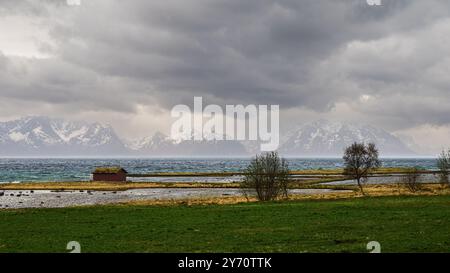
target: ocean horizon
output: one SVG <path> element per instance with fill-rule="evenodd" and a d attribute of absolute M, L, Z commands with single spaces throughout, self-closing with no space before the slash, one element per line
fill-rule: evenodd
<path fill-rule="evenodd" d="M 0 182 L 43 182 L 66 181 L 89 181 L 93 170 L 97 167 L 104 166 L 120 166 L 124 168 L 131 174 L 170 173 L 186 172 L 193 173 L 241 172 L 246 168 L 252 157 L 134 157 L 5 157 L 0 159 Z M 286 157 L 291 170 L 333 169 L 342 168 L 344 165 L 342 158 L 332 157 L 318 157 L 314 158 L 300 157 Z M 404 157 L 392 158 L 381 158 L 383 167 L 393 168 L 400 167 L 415 167 L 426 170 L 436 170 L 436 158 L 428 157 L 422 157 L 408 158 Z"/>

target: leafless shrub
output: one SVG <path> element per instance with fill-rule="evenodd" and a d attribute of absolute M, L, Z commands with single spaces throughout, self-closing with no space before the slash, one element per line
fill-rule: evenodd
<path fill-rule="evenodd" d="M 420 172 L 418 168 L 413 168 L 410 170 L 408 170 L 404 177 L 402 179 L 403 184 L 410 192 L 414 193 L 421 190 L 423 185 L 424 184 L 420 183 Z"/>
<path fill-rule="evenodd" d="M 365 194 L 363 190 L 362 182 L 367 179 L 368 176 L 371 171 L 381 167 L 381 162 L 378 158 L 378 151 L 374 143 L 370 143 L 366 145 L 363 143 L 355 143 L 350 146 L 346 148 L 343 158 L 345 163 L 344 174 L 356 180 L 360 189 L 362 194 Z"/>
<path fill-rule="evenodd" d="M 289 170 L 287 161 L 279 157 L 278 152 L 272 152 L 259 155 L 257 155 L 251 162 L 247 168 L 243 182 L 241 184 L 241 188 L 246 198 L 250 194 L 255 194 L 258 200 L 263 201 L 267 201 L 274 200 L 281 196 L 286 198 L 288 194 L 287 190 Z"/>
<path fill-rule="evenodd" d="M 449 186 L 450 184 L 449 178 L 450 164 L 450 150 L 446 151 L 442 151 L 442 152 L 438 158 L 437 162 L 437 166 L 439 170 L 439 180 L 441 184 L 445 186 Z"/>

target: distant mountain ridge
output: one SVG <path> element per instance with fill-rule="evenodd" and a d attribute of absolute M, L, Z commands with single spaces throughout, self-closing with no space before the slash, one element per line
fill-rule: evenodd
<path fill-rule="evenodd" d="M 98 123 L 76 122 L 70 122 L 59 119 L 53 119 L 46 117 L 26 117 L 18 120 L 4 122 L 0 122 L 0 155 L 19 156 L 37 156 L 41 155 L 62 156 L 67 155 L 74 156 L 83 155 L 92 156 L 97 155 L 101 156 L 114 155 L 122 155 L 128 151 L 111 126 L 102 125 Z"/>
<path fill-rule="evenodd" d="M 354 142 L 375 143 L 377 146 L 382 156 L 411 156 L 416 154 L 406 146 L 400 139 L 384 130 L 367 125 L 337 122 L 332 122 L 325 120 L 320 120 L 304 125 L 288 133 L 280 149 L 281 154 L 294 156 L 298 155 L 309 156 L 341 156 L 345 148 Z"/>
<path fill-rule="evenodd" d="M 0 123 L 0 156 L 187 156 L 247 156 L 259 153 L 259 143 L 255 141 L 220 141 L 214 140 L 214 136 L 206 136 L 200 141 L 173 139 L 159 132 L 152 136 L 133 141 L 121 140 L 111 126 L 97 123 L 75 122 L 45 117 L 27 117 L 16 120 Z M 332 122 L 324 120 L 320 120 L 302 126 L 291 131 L 283 137 L 279 150 L 282 155 L 291 156 L 341 156 L 345 147 L 355 141 L 376 143 L 382 156 L 410 156 L 415 155 L 399 138 L 381 129 L 366 125 Z"/>
<path fill-rule="evenodd" d="M 184 140 L 179 138 L 173 139 L 157 131 L 152 137 L 147 137 L 130 143 L 126 146 L 131 150 L 133 150 L 135 154 L 141 155 L 162 156 L 248 156 L 249 154 L 243 144 L 237 141 L 215 140 L 215 136 L 203 136 L 203 140 L 199 141 L 189 140 Z M 190 138 L 193 139 L 193 134 Z"/>

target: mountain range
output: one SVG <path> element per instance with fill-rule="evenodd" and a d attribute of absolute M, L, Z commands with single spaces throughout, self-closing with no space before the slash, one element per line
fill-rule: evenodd
<path fill-rule="evenodd" d="M 373 127 L 369 125 L 364 125 L 351 123 L 333 122 L 325 120 L 318 120 L 318 121 L 304 125 L 289 132 L 280 148 L 280 153 L 291 156 L 303 155 L 304 156 L 331 156 L 342 155 L 345 148 L 354 142 L 375 143 L 379 150 L 381 155 L 386 156 L 411 156 L 415 154 L 408 146 L 395 136 L 382 129 Z"/>
<path fill-rule="evenodd" d="M 97 123 L 67 121 L 60 119 L 54 119 L 47 117 L 27 117 L 16 120 L 0 123 L 0 156 L 244 156 L 253 155 L 259 152 L 259 143 L 255 141 L 218 141 L 209 136 L 204 137 L 203 141 L 190 141 L 173 139 L 161 133 L 157 133 L 152 136 L 133 141 L 124 140 L 119 137 L 111 126 Z M 382 129 L 367 125 L 331 122 L 326 120 L 319 120 L 294 129 L 283 137 L 279 150 L 282 155 L 291 156 L 341 156 L 345 147 L 356 141 L 361 142 L 376 142 L 382 156 L 412 156 L 416 154 L 410 149 L 398 138 Z"/>
<path fill-rule="evenodd" d="M 46 117 L 27 117 L 16 120 L 4 122 L 0 122 L 0 155 L 5 156 L 40 156 L 44 155 L 59 156 L 75 156 L 80 155 L 93 156 L 97 155 L 101 156 L 126 154 L 128 151 L 111 126 L 107 126 L 97 123 L 73 122 L 66 121 L 59 119 L 53 119 Z"/>

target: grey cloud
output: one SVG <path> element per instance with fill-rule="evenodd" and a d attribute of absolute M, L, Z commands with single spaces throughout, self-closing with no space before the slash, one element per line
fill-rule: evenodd
<path fill-rule="evenodd" d="M 319 112 L 329 111 L 338 102 L 345 102 L 361 113 L 392 117 L 389 126 L 404 124 L 411 127 L 421 123 L 450 124 L 447 111 L 432 111 L 437 107 L 443 107 L 448 101 L 448 82 L 441 76 L 448 67 L 439 57 L 450 54 L 444 47 L 434 50 L 430 41 L 446 31 L 445 27 L 436 30 L 432 27 L 450 16 L 450 2 L 443 0 L 421 1 L 383 0 L 383 7 L 369 7 L 364 0 L 339 0 L 271 1 L 267 0 L 167 1 L 105 1 L 101 0 L 83 1 L 81 7 L 71 8 L 64 5 L 63 1 L 47 1 L 38 3 L 34 1 L 5 1 L 0 14 L 11 12 L 25 16 L 40 16 L 56 45 L 45 50 L 55 56 L 49 60 L 12 60 L 7 56 L 0 59 L 0 68 L 7 72 L 0 76 L 1 97 L 68 105 L 71 109 L 133 112 L 137 104 L 154 103 L 169 108 L 178 103 L 192 103 L 192 97 L 202 95 L 208 103 L 249 103 L 280 104 L 282 108 L 304 108 Z M 389 36 L 404 40 L 404 45 L 415 44 L 411 54 L 403 59 L 393 47 L 389 47 Z M 357 100 L 364 94 L 373 95 L 380 104 L 360 105 Z M 387 51 L 380 54 L 370 49 L 371 45 L 387 46 Z M 442 105 L 419 98 L 425 94 L 438 99 Z M 408 111 L 408 107 L 416 107 L 419 102 L 423 111 Z M 404 99 L 409 101 L 402 107 L 395 107 L 392 102 L 402 103 Z M 348 48 L 351 43 L 359 42 L 362 48 Z"/>
<path fill-rule="evenodd" d="M 0 87 L 2 99 L 10 99 L 34 102 L 38 105 L 41 103 L 46 103 L 67 105 L 71 106 L 79 111 L 88 110 L 96 110 L 94 111 L 113 109 L 117 111 L 129 112 L 134 110 L 136 101 L 145 102 L 146 98 L 141 98 L 139 92 L 132 92 L 143 88 L 134 83 L 112 77 L 105 77 L 99 78 L 95 72 L 78 67 L 71 64 L 63 62 L 57 59 L 32 59 L 17 57 L 11 57 L 2 61 L 0 57 L 0 65 L 6 73 L 0 74 Z M 125 94 L 123 90 L 129 90 Z"/>
<path fill-rule="evenodd" d="M 304 104 L 321 109 L 330 105 L 339 93 L 334 95 L 307 84 L 310 67 L 349 40 L 371 38 L 374 34 L 369 31 L 373 19 L 354 16 L 359 5 L 346 1 L 249 1 L 243 6 L 242 1 L 186 2 L 170 1 L 163 4 L 146 1 L 136 1 L 131 4 L 117 3 L 100 4 L 94 13 L 89 6 L 74 19 L 75 29 L 60 27 L 55 32 L 56 37 L 64 39 L 62 57 L 79 65 L 92 68 L 104 74 L 134 78 L 151 83 L 155 88 L 160 90 L 162 99 L 167 94 L 166 106 L 192 99 L 193 95 L 211 96 L 224 102 L 271 103 L 291 107 Z M 322 93 L 322 100 L 310 100 L 310 88 Z M 71 39 L 85 41 L 83 46 L 71 43 Z M 181 101 L 174 101 L 174 94 Z"/>

